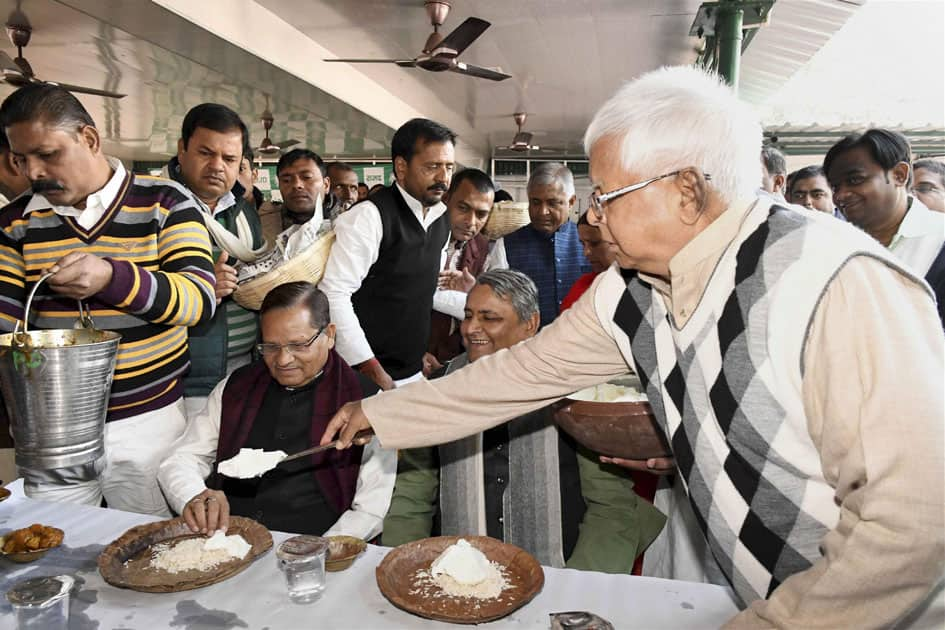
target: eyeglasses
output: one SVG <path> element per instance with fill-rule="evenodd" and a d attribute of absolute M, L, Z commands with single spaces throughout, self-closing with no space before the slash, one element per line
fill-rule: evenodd
<path fill-rule="evenodd" d="M 256 345 L 257 351 L 264 356 L 275 356 L 281 353 L 283 348 L 287 350 L 291 355 L 297 356 L 306 352 L 310 349 L 312 345 L 322 333 L 324 329 L 320 330 L 306 342 L 299 342 L 283 344 L 267 343 L 260 343 Z"/>
<path fill-rule="evenodd" d="M 603 204 L 620 197 L 628 193 L 644 188 L 650 184 L 662 179 L 677 175 L 683 171 L 679 170 L 645 180 L 645 181 L 633 184 L 604 193 L 600 193 L 592 191 L 589 198 L 589 205 L 598 220 L 604 219 L 604 211 Z M 711 176 L 703 172 L 703 177 L 707 180 L 711 180 Z"/>

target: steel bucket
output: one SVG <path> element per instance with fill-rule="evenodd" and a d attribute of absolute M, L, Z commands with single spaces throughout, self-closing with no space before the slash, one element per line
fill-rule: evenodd
<path fill-rule="evenodd" d="M 79 302 L 81 329 L 26 331 L 30 306 L 37 287 L 47 278 L 49 274 L 40 278 L 29 295 L 25 308 L 23 331 L 0 335 L 0 386 L 9 416 L 15 445 L 16 465 L 38 469 L 51 469 L 90 463 L 104 455 L 104 427 L 120 336 L 117 332 L 97 330 Z"/>

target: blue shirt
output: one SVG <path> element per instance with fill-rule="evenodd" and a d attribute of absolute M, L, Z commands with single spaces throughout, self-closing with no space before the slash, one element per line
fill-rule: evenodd
<path fill-rule="evenodd" d="M 504 237 L 504 245 L 509 268 L 523 272 L 533 280 L 538 288 L 541 326 L 549 324 L 558 316 L 561 303 L 571 287 L 582 274 L 592 271 L 590 265 L 583 255 L 583 248 L 580 242 L 576 224 L 568 220 L 552 235 L 535 230 L 529 224 Z"/>

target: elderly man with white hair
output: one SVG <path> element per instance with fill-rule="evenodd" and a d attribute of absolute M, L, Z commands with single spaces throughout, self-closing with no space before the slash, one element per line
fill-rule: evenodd
<path fill-rule="evenodd" d="M 707 575 L 731 586 L 744 608 L 729 627 L 881 627 L 911 625 L 941 627 L 945 617 L 941 596 L 945 553 L 945 471 L 942 380 L 945 342 L 929 287 L 863 233 L 830 217 L 781 208 L 768 196 L 755 196 L 762 131 L 756 116 L 716 79 L 692 68 L 669 68 L 650 73 L 624 86 L 596 115 L 585 137 L 595 189 L 591 204 L 602 230 L 618 245 L 618 266 L 601 275 L 583 297 L 540 335 L 437 381 L 420 383 L 343 408 L 330 423 L 323 441 L 340 431 L 345 440 L 370 424 L 385 448 L 428 445 L 469 435 L 632 368 L 640 374 L 656 416 L 669 437 L 677 467 L 677 486 L 686 496 L 715 568 Z M 653 467 L 652 461 L 625 464 Z"/>

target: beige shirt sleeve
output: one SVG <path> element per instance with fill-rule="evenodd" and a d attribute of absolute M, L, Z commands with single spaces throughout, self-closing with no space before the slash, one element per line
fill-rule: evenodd
<path fill-rule="evenodd" d="M 630 371 L 614 340 L 601 324 L 595 311 L 594 297 L 604 273 L 600 275 L 580 300 L 535 337 L 481 359 L 448 376 L 431 381 L 422 380 L 392 391 L 380 393 L 363 401 L 363 409 L 383 446 L 387 448 L 421 447 L 448 442 L 474 434 L 541 407 L 576 391 Z"/>
<path fill-rule="evenodd" d="M 731 621 L 730 627 L 862 628 L 889 627 L 928 595 L 945 571 L 945 490 L 943 377 L 945 346 L 941 325 L 929 296 L 919 287 L 872 258 L 858 257 L 844 267 L 829 287 L 812 323 L 805 357 L 804 400 L 810 434 L 820 453 L 825 479 L 835 489 L 840 511 L 839 524 L 822 540 L 823 557 L 809 569 L 786 580 L 767 600 L 757 601 Z"/>

